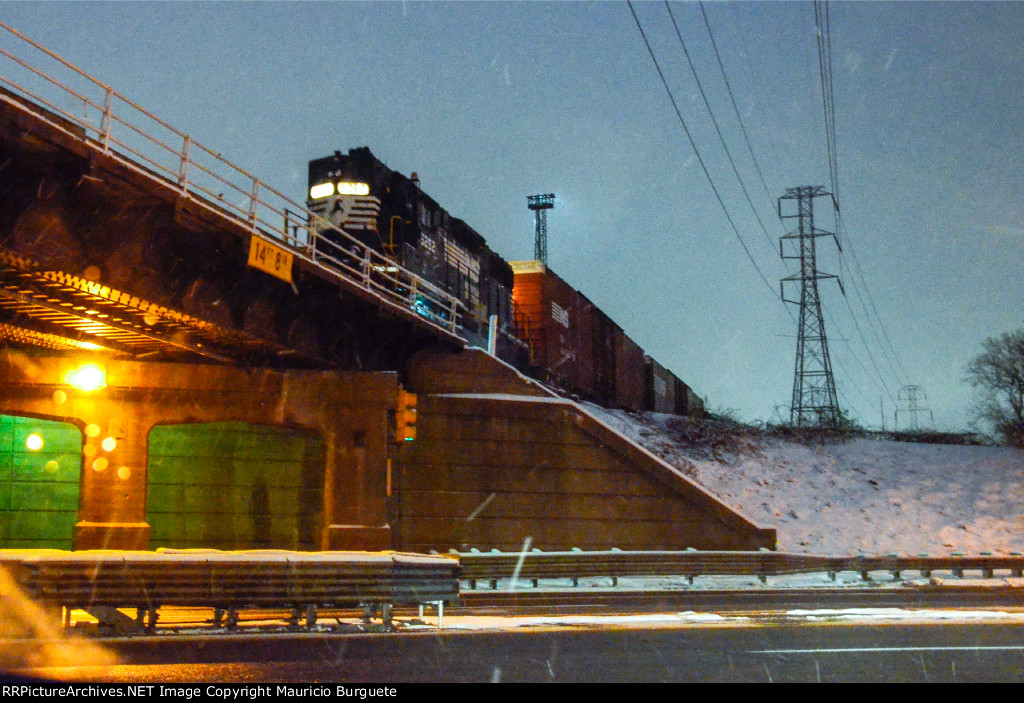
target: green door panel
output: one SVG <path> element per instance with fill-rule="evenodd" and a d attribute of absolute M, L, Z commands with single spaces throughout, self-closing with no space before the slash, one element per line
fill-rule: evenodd
<path fill-rule="evenodd" d="M 71 549 L 73 529 L 78 514 L 82 439 L 81 431 L 73 424 L 16 416 L 0 415 L 0 548 L 42 548 Z M 43 444 L 37 449 L 30 448 L 28 439 L 35 434 Z"/>
<path fill-rule="evenodd" d="M 153 427 L 149 439 L 147 518 L 150 525 L 150 548 L 284 549 L 315 550 L 321 525 L 324 472 L 324 441 L 314 432 L 248 424 L 223 422 Z"/>

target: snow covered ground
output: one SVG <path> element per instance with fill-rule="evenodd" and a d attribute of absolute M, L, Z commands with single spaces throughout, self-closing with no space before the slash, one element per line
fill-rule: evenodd
<path fill-rule="evenodd" d="M 1010 448 L 923 444 L 863 439 L 821 446 L 809 446 L 773 438 L 760 438 L 732 453 L 713 452 L 677 442 L 680 419 L 654 413 L 635 414 L 604 410 L 589 404 L 585 408 L 671 464 L 757 524 L 777 528 L 779 550 L 800 553 L 850 555 L 858 553 L 879 554 L 931 555 L 1024 552 L 1024 451 Z"/>

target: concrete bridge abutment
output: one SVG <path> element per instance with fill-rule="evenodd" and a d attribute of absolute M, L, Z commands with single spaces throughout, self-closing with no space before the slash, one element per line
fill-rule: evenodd
<path fill-rule="evenodd" d="M 478 349 L 466 349 L 462 353 L 422 352 L 412 358 L 409 368 L 409 388 L 420 394 L 417 441 L 401 448 L 397 476 L 398 543 L 405 549 L 418 551 L 478 548 L 514 551 L 526 548 L 549 550 L 585 549 L 677 550 L 681 549 L 736 550 L 775 549 L 776 530 L 756 524 L 682 473 L 599 420 L 582 406 L 560 396 Z"/>
<path fill-rule="evenodd" d="M 154 426 L 233 422 L 314 431 L 324 442 L 322 480 L 315 493 L 322 496 L 323 505 L 300 505 L 300 509 L 320 515 L 317 539 L 319 549 L 390 549 L 393 541 L 387 518 L 389 412 L 394 413 L 398 388 L 397 374 L 389 372 L 279 371 L 222 366 L 113 360 L 105 357 L 35 355 L 10 351 L 0 354 L 0 413 L 69 422 L 82 431 L 82 449 L 79 511 L 72 542 L 74 549 L 148 549 L 151 545 L 151 527 L 147 512 L 147 496 L 150 434 Z M 87 389 L 75 387 L 73 373 L 90 363 L 102 377 L 102 387 Z"/>

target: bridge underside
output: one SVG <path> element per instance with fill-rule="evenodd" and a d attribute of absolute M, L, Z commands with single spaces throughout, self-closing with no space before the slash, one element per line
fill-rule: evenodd
<path fill-rule="evenodd" d="M 210 215 L 209 210 L 164 184 L 131 171 L 67 132 L 6 101 L 0 103 L 0 345 L 65 351 L 79 349 L 106 350 L 121 357 L 171 361 L 208 360 L 284 368 L 331 368 L 374 370 L 401 368 L 409 355 L 422 348 L 458 348 L 458 340 L 416 324 L 413 313 L 385 309 L 322 275 L 316 268 L 296 260 L 291 284 L 248 266 L 249 232 Z"/>

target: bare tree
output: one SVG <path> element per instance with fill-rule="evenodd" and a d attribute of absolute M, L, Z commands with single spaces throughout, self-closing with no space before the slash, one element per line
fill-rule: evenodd
<path fill-rule="evenodd" d="M 1024 329 L 1016 331 L 983 341 L 983 352 L 968 364 L 966 379 L 972 386 L 981 390 L 978 408 L 981 418 L 990 423 L 1009 445 L 1024 448 Z"/>

